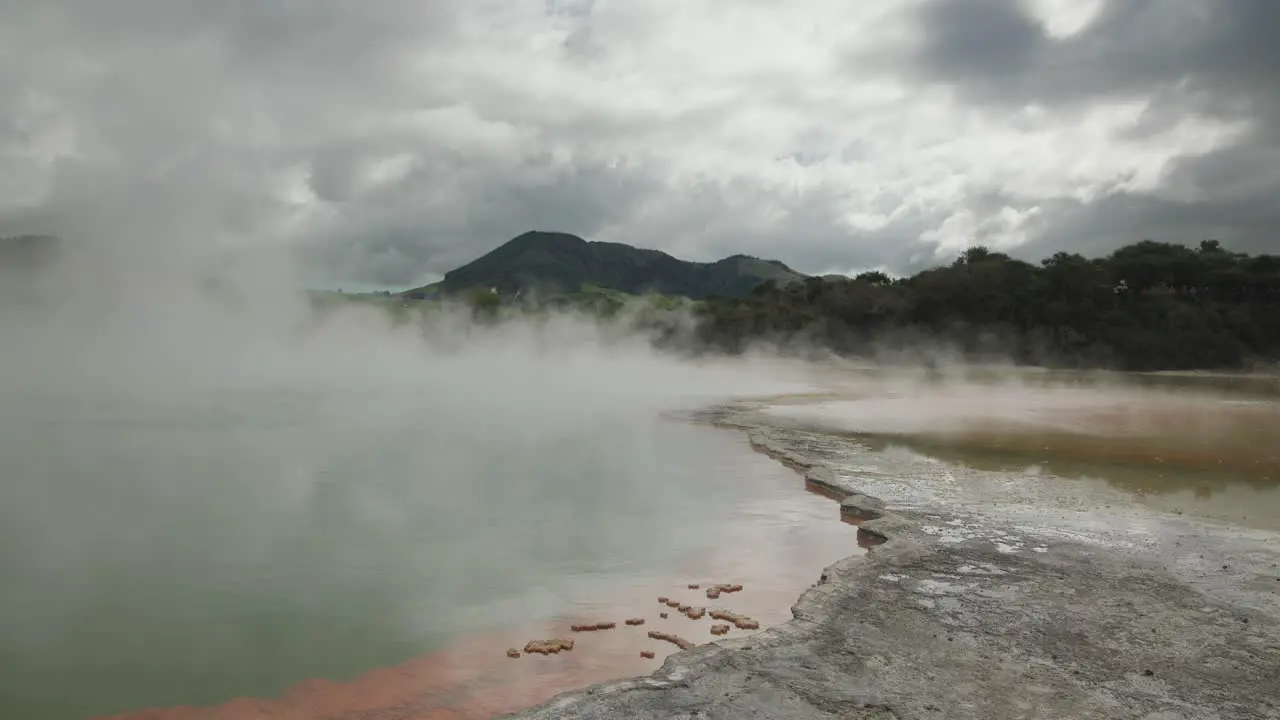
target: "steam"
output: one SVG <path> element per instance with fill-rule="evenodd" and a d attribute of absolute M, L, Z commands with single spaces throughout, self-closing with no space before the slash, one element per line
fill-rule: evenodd
<path fill-rule="evenodd" d="M 607 408 L 652 410 L 675 404 L 704 403 L 739 394 L 785 392 L 801 386 L 799 375 L 779 382 L 781 360 L 687 361 L 654 350 L 644 335 L 623 333 L 626 318 L 613 322 L 567 313 L 537 320 L 512 319 L 492 326 L 474 323 L 467 308 L 442 308 L 423 322 L 396 324 L 384 309 L 357 304 L 318 311 L 302 291 L 286 254 L 261 252 L 217 253 L 184 248 L 153 249 L 156 254 L 106 252 L 102 245 L 69 251 L 30 288 L 32 302 L 5 306 L 0 322 L 7 350 L 0 368 L 0 387 L 27 387 L 44 382 L 121 386 L 140 392 L 243 387 L 302 386 L 431 388 L 436 401 L 503 409 L 508 414 L 535 407 L 564 416 Z"/>
<path fill-rule="evenodd" d="M 1149 395 L 1106 385 L 1081 392 L 1073 379 L 998 364 L 980 368 L 949 361 L 945 348 L 886 349 L 883 365 L 859 368 L 827 358 L 815 363 L 783 357 L 823 357 L 814 348 L 760 346 L 745 358 L 686 358 L 656 349 L 623 318 L 612 321 L 567 313 L 478 324 L 467 309 L 445 307 L 417 322 L 397 322 L 382 308 L 352 304 L 319 310 L 307 297 L 286 251 L 186 244 L 89 245 L 68 251 L 49 271 L 0 288 L 0 517 L 0 663 L 7 668 L 0 697 L 68 698 L 67 717 L 102 709 L 94 694 L 69 692 L 48 668 L 91 667 L 120 711 L 147 704 L 215 702 L 243 692 L 272 695 L 301 676 L 346 677 L 358 669 L 399 661 L 448 635 L 483 630 L 496 618 L 529 619 L 564 608 L 568 583 L 619 567 L 676 567 L 679 549 L 707 542 L 705 517 L 733 489 L 701 436 L 660 416 L 735 397 L 824 392 L 830 402 L 774 406 L 774 417 L 849 433 L 964 432 L 982 424 L 1084 424 L 1131 401 L 1152 409 Z M 278 635 L 251 632 L 265 612 Z M 1148 416 L 1138 413 L 1120 419 L 1141 431 Z"/>
<path fill-rule="evenodd" d="M 512 317 L 497 323 L 476 323 L 467 307 L 444 307 L 413 323 L 396 322 L 384 308 L 351 303 L 319 311 L 304 294 L 290 254 L 284 249 L 153 242 L 85 245 L 65 253 L 54 267 L 25 286 L 30 302 L 0 304 L 0 329 L 6 350 L 0 357 L 0 391 L 77 387 L 143 395 L 167 403 L 198 402 L 209 391 L 323 390 L 350 402 L 390 392 L 403 400 L 381 399 L 387 413 L 416 411 L 400 403 L 424 404 L 456 418 L 503 418 L 510 426 L 543 429 L 591 426 L 603 417 L 639 416 L 704 405 L 739 396 L 824 391 L 842 394 L 854 402 L 775 410 L 838 431 L 875 433 L 960 432 L 981 423 L 1079 429 L 1080 418 L 1132 404 L 1159 415 L 1170 402 L 1113 376 L 1089 374 L 1087 384 L 1101 392 L 1080 392 L 1083 375 L 1014 368 L 1010 362 L 968 365 L 952 349 L 923 340 L 871 347 L 861 373 L 847 373 L 851 364 L 795 339 L 786 348 L 757 341 L 743 358 L 683 358 L 654 348 L 649 337 L 635 331 L 627 312 L 612 321 L 568 312 L 535 318 Z"/>
<path fill-rule="evenodd" d="M 0 315 L 0 663 L 6 666 L 0 715 L 65 701 L 67 717 L 155 704 L 217 702 L 242 693 L 273 695 L 304 676 L 342 677 L 425 650 L 448 638 L 565 609 L 565 576 L 593 577 L 621 563 L 671 569 L 680 559 L 663 554 L 708 542 L 698 516 L 717 501 L 703 478 L 716 467 L 701 438 L 663 415 L 732 397 L 809 389 L 808 373 L 798 365 L 768 358 L 695 361 L 660 352 L 615 324 L 570 314 L 484 325 L 463 308 L 443 308 L 422 322 L 397 323 L 385 310 L 356 303 L 318 310 L 304 291 L 287 252 L 128 242 L 72 247 L 45 273 L 6 284 Z M 662 517 L 667 543 L 636 543 Z M 252 633 L 254 618 L 276 612 L 289 619 Z M 49 689 L 61 682 L 89 682 L 103 693 Z M 61 676 L 89 666 L 106 668 L 89 680 Z"/>

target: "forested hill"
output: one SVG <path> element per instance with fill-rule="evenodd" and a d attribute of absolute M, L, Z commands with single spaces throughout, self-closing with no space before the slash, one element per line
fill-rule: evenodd
<path fill-rule="evenodd" d="M 526 303 L 514 297 L 522 290 L 576 291 L 593 288 L 586 305 L 613 312 L 629 295 L 664 294 L 704 300 L 692 305 L 699 321 L 695 330 L 657 334 L 675 345 L 734 352 L 761 340 L 793 348 L 820 347 L 847 355 L 864 355 L 885 347 L 945 346 L 973 358 L 989 357 L 1042 365 L 1150 370 L 1217 369 L 1280 364 L 1280 256 L 1236 253 L 1211 240 L 1194 247 L 1150 241 L 1137 242 L 1098 259 L 1062 252 L 1032 264 L 980 247 L 970 249 L 953 263 L 900 279 L 873 272 L 853 277 L 807 277 L 778 262 L 737 255 L 712 263 L 685 262 L 661 252 L 608 243 L 589 242 L 568 234 L 533 232 L 518 237 L 477 260 L 448 273 L 442 282 L 407 294 L 410 298 L 480 289 L 488 311 Z M 0 288 L 8 298 L 61 254 L 63 242 L 49 236 L 0 237 Z M 413 304 L 398 299 L 394 306 L 402 310 Z"/>
<path fill-rule="evenodd" d="M 659 294 L 701 299 L 713 296 L 744 296 L 760 283 L 770 280 L 785 282 L 805 277 L 779 262 L 738 255 L 710 263 L 683 261 L 659 251 L 606 242 L 589 242 L 572 234 L 537 231 L 524 233 L 476 260 L 447 273 L 442 282 L 405 293 L 413 298 L 437 293 L 452 294 L 470 290 L 495 288 L 501 296 L 510 296 L 522 291 L 577 292 L 584 286 L 598 286 L 632 294 Z"/>
<path fill-rule="evenodd" d="M 1205 241 L 1197 248 L 1144 240 L 1096 260 L 1062 251 L 1033 265 L 980 247 L 971 249 L 952 264 L 898 279 L 871 272 L 852 278 L 810 278 L 792 284 L 764 283 L 742 299 L 717 298 L 700 306 L 699 342 L 725 350 L 743 349 L 752 339 L 823 346 L 842 353 L 861 354 L 874 345 L 943 342 L 972 356 L 1004 357 L 1027 363 L 1151 370 L 1238 367 L 1257 362 L 1274 363 L 1280 359 L 1280 256 L 1231 253 L 1215 241 Z"/>

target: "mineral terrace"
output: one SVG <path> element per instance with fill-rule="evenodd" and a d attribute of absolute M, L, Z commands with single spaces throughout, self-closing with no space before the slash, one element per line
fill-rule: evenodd
<path fill-rule="evenodd" d="M 519 718 L 721 718 L 870 719 L 1141 718 L 1145 720 L 1280 718 L 1280 535 L 1139 510 L 1126 501 L 1078 497 L 1071 489 L 1031 478 L 958 477 L 956 468 L 924 467 L 907 475 L 880 470 L 853 441 L 779 426 L 752 404 L 717 409 L 702 419 L 747 430 L 754 446 L 803 473 L 810 486 L 842 500 L 839 513 L 876 546 L 829 567 L 793 608 L 794 621 L 751 636 L 713 641 L 673 654 L 656 673 L 563 695 Z"/>

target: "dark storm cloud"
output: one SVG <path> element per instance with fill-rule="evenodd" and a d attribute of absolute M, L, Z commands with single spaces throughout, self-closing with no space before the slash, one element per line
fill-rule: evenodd
<path fill-rule="evenodd" d="M 353 111 L 376 111 L 385 97 L 403 90 L 402 62 L 408 53 L 426 48 L 450 26 L 449 6 L 437 3 L 384 3 L 372 13 L 350 3 L 327 0 L 306 3 L 122 0 L 106 4 L 53 0 L 10 2 L 0 7 L 0 117 L 8 118 L 8 133 L 0 129 L 0 172 L 23 170 L 28 182 L 45 189 L 40 204 L 0 202 L 0 232 L 48 232 L 109 245 L 120 253 L 208 243 L 229 235 L 257 236 L 289 211 L 276 192 L 281 176 L 290 166 L 309 163 L 312 154 L 331 194 L 343 189 L 342 168 L 323 168 L 333 155 L 326 140 L 340 134 Z M 76 145 L 56 152 L 37 173 L 40 137 L 62 134 Z"/>
<path fill-rule="evenodd" d="M 1256 105 L 1271 106 L 1280 83 L 1280 47 L 1274 41 L 1274 28 L 1280 27 L 1280 4 L 1261 0 L 1108 0 L 1097 18 L 1079 33 L 1060 39 L 1050 37 L 1021 0 L 933 0 L 919 9 L 920 40 L 905 65 L 920 78 L 952 84 L 973 100 L 990 103 L 1067 105 L 1118 96 L 1147 95 L 1172 88 L 1189 93 L 1206 92 L 1226 102 L 1226 110 L 1239 111 L 1238 100 L 1252 99 Z"/>
<path fill-rule="evenodd" d="M 1067 120 L 1099 101 L 1133 98 L 1147 98 L 1150 104 L 1139 122 L 1127 129 L 1121 138 L 1153 137 L 1191 116 L 1244 123 L 1245 129 L 1233 143 L 1203 155 L 1175 157 L 1155 191 L 1113 191 L 1090 203 L 1062 198 L 1022 198 L 1022 205 L 1037 204 L 1044 210 L 1045 231 L 1019 253 L 1035 257 L 1066 248 L 1098 253 L 1144 238 L 1189 242 L 1214 237 L 1241 251 L 1280 252 L 1275 198 L 1280 195 L 1280 62 L 1280 43 L 1275 42 L 1275 28 L 1280 27 L 1280 2 L 1266 0 L 1111 0 L 1091 23 L 1076 34 L 1061 39 L 1050 37 L 1019 0 L 934 0 L 919 10 L 920 41 L 900 62 L 909 77 L 954 88 L 963 100 L 997 113 L 1034 103 L 1051 108 Z"/>
<path fill-rule="evenodd" d="M 1038 25 L 1022 11 L 1017 0 L 969 0 L 964 2 L 946 1 L 929 4 L 922 10 L 920 21 L 924 34 L 917 61 L 923 73 L 958 79 L 978 90 L 999 91 L 1014 83 L 1040 55 L 1044 39 Z"/>
<path fill-rule="evenodd" d="M 713 7 L 565 0 L 509 4 L 493 2 L 202 0 L 0 0 L 0 233 L 49 232 L 128 247 L 131 259 L 171 247 L 197 247 L 226 240 L 290 244 L 313 280 L 405 286 L 464 263 L 528 228 L 557 230 L 660 249 L 698 261 L 745 253 L 782 260 L 806 272 L 877 267 L 906 272 L 942 260 L 931 237 L 957 213 L 971 213 L 974 242 L 1008 242 L 999 213 L 1040 209 L 1030 242 L 1015 252 L 1036 257 L 1067 247 L 1099 252 L 1144 237 L 1193 241 L 1212 236 L 1242 250 L 1273 250 L 1280 163 L 1280 67 L 1269 29 L 1280 25 L 1280 4 L 1258 0 L 1112 0 L 1086 30 L 1062 39 L 1049 36 L 1018 0 L 929 1 L 909 18 L 916 40 L 893 48 L 852 20 L 839 32 L 875 53 L 858 55 L 860 75 L 880 72 L 910 88 L 923 85 L 953 88 L 956 108 L 874 87 L 862 98 L 835 61 L 829 69 L 783 8 L 765 3 L 738 4 L 745 32 L 765 27 L 748 50 Z M 1124 160 L 1083 171 L 1045 167 L 1046 187 L 1116 184 L 1088 203 L 1023 186 L 986 169 L 1006 136 L 939 137 L 935 129 L 976 110 L 1000 117 L 1033 102 L 1049 109 L 1049 123 L 1070 128 L 1100 103 L 1131 98 L 1150 100 L 1141 119 L 1115 132 L 1115 141 L 1163 142 L 1190 117 L 1240 122 L 1245 128 L 1232 143 L 1202 156 L 1179 156 L 1151 192 L 1126 190 Z M 849 8 L 832 0 L 804 0 L 809 11 Z"/>
<path fill-rule="evenodd" d="M 0 170 L 41 189 L 39 203 L 0 202 L 0 232 L 50 232 L 129 248 L 129 257 L 144 257 L 163 248 L 201 245 L 231 234 L 257 239 L 294 217 L 299 173 L 315 212 L 295 230 L 308 277 L 402 286 L 459 265 L 530 228 L 553 229 L 669 250 L 681 256 L 708 260 L 739 252 L 779 258 L 805 270 L 898 263 L 916 228 L 852 234 L 840 218 L 847 196 L 834 187 L 811 188 L 779 202 L 775 183 L 746 177 L 725 178 L 733 188 L 672 182 L 672 161 L 634 150 L 710 137 L 741 109 L 732 95 L 711 97 L 681 112 L 622 104 L 564 105 L 527 88 L 526 78 L 484 69 L 498 47 L 469 39 L 457 16 L 462 4 L 388 1 L 376 3 L 161 0 L 0 2 L 7 23 L 0 27 L 0 142 L 22 146 L 0 157 Z M 471 107 L 481 120 L 523 133 L 497 156 L 395 129 L 361 129 L 360 123 L 401 113 L 446 107 Z M 567 63 L 588 63 L 610 51 L 594 39 L 592 0 L 549 0 L 541 11 L 559 25 Z M 398 155 L 410 158 L 404 176 L 371 189 L 364 183 L 370 164 Z M 59 131 L 75 145 L 69 155 L 54 150 L 38 173 L 40 143 L 58 144 Z M 644 27 L 653 32 L 657 16 L 644 15 Z M 618 138 L 630 141 L 631 149 L 612 150 Z"/>

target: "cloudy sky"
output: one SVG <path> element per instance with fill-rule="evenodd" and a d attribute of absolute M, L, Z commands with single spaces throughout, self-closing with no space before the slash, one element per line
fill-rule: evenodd
<path fill-rule="evenodd" d="M 314 282 L 407 287 L 463 263 L 527 229 L 550 229 L 662 249 L 684 258 L 708 260 L 739 252 L 778 258 L 803 271 L 916 270 L 979 242 L 1033 259 L 1063 249 L 1095 254 L 1144 237 L 1191 242 L 1211 236 L 1240 251 L 1280 251 L 1280 2 L 1270 0 L 529 0 L 0 0 L 0 234 L 46 232 L 120 247 L 288 247 Z"/>

